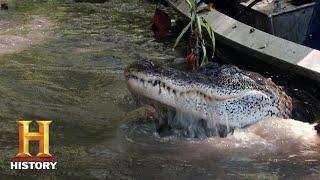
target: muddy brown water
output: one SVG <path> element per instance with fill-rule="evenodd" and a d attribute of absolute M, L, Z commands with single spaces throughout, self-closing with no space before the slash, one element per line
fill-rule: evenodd
<path fill-rule="evenodd" d="M 10 0 L 9 11 L 0 11 L 0 128 L 0 179 L 172 179 L 301 179 L 320 179 L 320 160 L 319 139 L 311 125 L 292 120 L 274 120 L 264 121 L 248 129 L 235 131 L 234 135 L 224 138 L 210 138 L 205 140 L 185 139 L 172 136 L 166 137 L 159 137 L 155 130 L 154 124 L 145 117 L 143 109 L 132 111 L 137 108 L 126 87 L 123 70 L 130 63 L 143 59 L 166 61 L 180 60 L 182 55 L 176 51 L 172 51 L 172 42 L 163 43 L 155 41 L 150 30 L 150 21 L 156 5 L 154 1 L 140 0 L 109 0 L 102 4 L 78 3 L 71 1 L 44 1 Z M 58 160 L 57 170 L 47 171 L 36 171 L 10 170 L 10 162 L 18 150 L 18 128 L 15 121 L 21 119 L 53 119 L 50 129 L 50 151 Z M 301 90 L 303 96 L 313 97 L 312 92 L 306 88 Z M 32 154 L 37 150 L 33 145 Z M 35 126 L 31 130 L 37 130 Z"/>

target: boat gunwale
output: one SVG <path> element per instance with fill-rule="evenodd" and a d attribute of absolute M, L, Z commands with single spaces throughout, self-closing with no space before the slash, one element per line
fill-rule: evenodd
<path fill-rule="evenodd" d="M 202 15 L 206 21 L 210 24 L 215 33 L 217 41 L 221 42 L 241 51 L 247 51 L 248 55 L 256 58 L 266 63 L 276 66 L 281 66 L 281 69 L 289 70 L 314 80 L 320 82 L 320 51 L 283 39 L 259 30 L 255 28 L 255 32 L 250 32 L 253 27 L 249 26 L 226 15 L 213 9 L 209 12 L 203 13 Z M 174 8 L 185 16 L 191 18 L 187 4 L 182 0 L 166 0 L 170 6 Z M 264 44 L 268 45 L 264 49 L 254 45 L 250 46 L 249 42 L 254 43 L 258 42 L 258 45 Z M 247 38 L 239 39 L 239 37 L 244 37 L 242 36 L 251 38 Z M 225 24 L 229 25 L 226 29 Z"/>

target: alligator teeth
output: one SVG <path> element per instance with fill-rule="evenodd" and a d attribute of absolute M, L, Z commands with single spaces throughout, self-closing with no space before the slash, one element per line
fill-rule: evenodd
<path fill-rule="evenodd" d="M 153 80 L 152 83 L 153 86 L 155 86 L 161 83 L 160 82 L 159 80 Z"/>
<path fill-rule="evenodd" d="M 142 82 L 144 83 L 144 88 L 147 88 L 148 83 L 147 82 L 147 81 Z"/>

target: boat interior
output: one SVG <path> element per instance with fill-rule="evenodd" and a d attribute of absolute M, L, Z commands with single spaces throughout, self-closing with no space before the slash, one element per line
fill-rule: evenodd
<path fill-rule="evenodd" d="M 315 2 L 312 0 L 262 0 L 258 1 L 254 0 L 226 0 L 227 3 L 218 3 L 214 4 L 215 9 L 241 22 L 265 32 L 290 41 L 300 44 L 302 44 L 305 39 L 308 27 L 312 14 Z"/>

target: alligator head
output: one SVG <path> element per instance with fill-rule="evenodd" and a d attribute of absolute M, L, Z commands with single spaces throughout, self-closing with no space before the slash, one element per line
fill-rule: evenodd
<path fill-rule="evenodd" d="M 125 75 L 127 79 L 128 88 L 135 96 L 157 102 L 173 108 L 180 112 L 189 114 L 199 120 L 204 120 L 209 124 L 217 124 L 235 128 L 240 128 L 248 126 L 269 117 L 290 118 L 292 109 L 292 100 L 282 89 L 274 84 L 271 79 L 267 79 L 257 73 L 241 70 L 233 65 L 220 65 L 216 63 L 212 63 L 196 72 L 186 72 L 170 68 L 164 68 L 151 61 L 143 60 L 130 65 L 125 71 Z"/>

